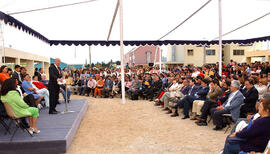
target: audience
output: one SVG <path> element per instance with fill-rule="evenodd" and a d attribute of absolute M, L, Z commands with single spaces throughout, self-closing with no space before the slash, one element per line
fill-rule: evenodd
<path fill-rule="evenodd" d="M 241 112 L 240 117 L 244 118 L 249 113 L 255 113 L 256 109 L 255 110 L 255 105 L 257 101 L 259 96 L 258 97 L 258 92 L 256 88 L 254 86 L 254 80 L 252 79 L 247 79 L 245 82 L 245 86 L 243 90 L 242 89 L 242 93 L 244 97 L 244 103 L 241 107 L 240 114 Z"/>
<path fill-rule="evenodd" d="M 102 97 L 101 96 L 101 90 L 102 90 L 104 86 L 104 82 L 102 78 L 103 77 L 99 77 L 98 79 L 96 88 L 95 89 L 94 96 L 95 98 L 98 92 L 98 96 Z"/>
<path fill-rule="evenodd" d="M 223 121 L 223 114 L 231 114 L 232 116 L 233 121 L 235 121 L 236 122 L 240 115 L 240 108 L 242 103 L 243 105 L 244 98 L 243 94 L 239 91 L 240 86 L 240 82 L 236 80 L 233 80 L 231 83 L 231 88 L 230 86 L 231 92 L 231 93 L 226 101 L 221 105 L 215 108 L 212 108 L 210 111 L 213 118 L 213 122 L 216 127 L 215 126 L 214 130 L 219 130 L 225 127 L 225 125 Z"/>
<path fill-rule="evenodd" d="M 25 74 L 23 77 L 24 81 L 22 83 L 22 87 L 26 93 L 27 94 L 32 94 L 34 97 L 36 101 L 36 104 L 38 108 L 41 108 L 41 105 L 39 104 L 44 97 L 45 96 L 41 96 L 36 90 L 33 86 L 31 82 L 31 78 L 30 78 L 29 74 Z"/>
<path fill-rule="evenodd" d="M 88 80 L 87 86 L 88 90 L 87 91 L 87 96 L 91 96 L 90 95 L 94 96 L 94 93 L 96 86 L 97 83 L 95 79 L 90 75 L 90 76 Z"/>
<path fill-rule="evenodd" d="M 261 153 L 265 150 L 270 138 L 270 96 L 265 96 L 268 98 L 264 98 L 260 100 L 259 107 L 258 106 L 259 112 L 258 111 L 259 116 L 255 120 L 251 120 L 249 124 L 239 132 L 235 132 L 231 134 L 226 143 L 224 149 L 223 154 L 227 154 L 238 153 L 242 151 L 245 152 L 254 152 Z M 268 92 L 267 95 L 270 95 Z"/>
<path fill-rule="evenodd" d="M 180 109 L 184 111 L 182 119 L 190 118 L 190 111 L 193 115 L 190 120 L 194 120 L 198 126 L 206 126 L 208 117 L 212 118 L 215 127 L 214 130 L 222 130 L 226 125 L 224 121 L 224 114 L 228 114 L 237 125 L 236 133 L 232 133 L 232 138 L 241 138 L 241 144 L 235 145 L 228 141 L 225 146 L 224 153 L 229 153 L 234 151 L 252 152 L 250 151 L 261 152 L 264 150 L 269 139 L 269 133 L 267 129 L 269 122 L 268 118 L 269 116 L 269 99 L 265 99 L 265 93 L 270 92 L 270 67 L 268 62 L 263 63 L 257 62 L 250 64 L 243 63 L 239 64 L 233 61 L 227 65 L 223 65 L 223 72 L 220 77 L 218 73 L 218 64 L 211 64 L 200 67 L 188 66 L 176 66 L 168 69 L 162 68 L 161 73 L 157 68 L 144 66 L 136 66 L 134 65 L 126 67 L 124 76 L 125 82 L 125 89 L 128 95 L 131 100 L 145 99 L 150 101 L 155 100 L 155 105 L 160 107 L 169 114 L 172 113 L 171 117 L 179 116 Z M 6 99 L 4 103 L 11 103 L 11 94 L 14 95 L 12 90 L 17 90 L 16 95 L 16 99 L 20 98 L 19 102 L 24 104 L 24 109 L 19 109 L 26 113 L 25 108 L 31 108 L 26 114 L 30 116 L 29 123 L 31 132 L 39 132 L 35 125 L 38 114 L 37 108 L 44 97 L 47 108 L 49 104 L 48 96 L 50 95 L 47 89 L 48 82 L 42 68 L 36 70 L 32 83 L 27 71 L 24 67 L 16 65 L 13 72 L 8 70 L 7 66 L 3 65 L 0 69 L 0 82 L 6 86 L 13 87 L 2 83 L 15 81 L 15 88 L 8 91 L 2 88 L 1 92 L 5 91 L 4 96 L 2 92 L 1 100 Z M 84 68 L 86 69 L 69 70 L 64 68 L 65 76 L 65 80 L 70 79 L 71 86 L 61 85 L 61 92 L 64 100 L 70 103 L 70 97 L 71 93 L 91 97 L 99 96 L 105 98 L 118 96 L 121 97 L 121 70 L 118 68 Z M 257 111 L 255 106 L 260 99 L 259 113 L 255 114 Z"/>
<path fill-rule="evenodd" d="M 15 70 L 12 75 L 12 78 L 17 80 L 19 85 L 21 85 L 23 80 L 23 75 L 22 77 L 20 70 L 21 72 L 21 68 L 20 65 L 15 65 Z"/>
<path fill-rule="evenodd" d="M 0 81 L 2 84 L 5 80 L 10 78 L 10 75 L 6 72 L 8 72 L 8 67 L 4 65 L 0 67 Z"/>
<path fill-rule="evenodd" d="M 43 97 L 45 101 L 45 105 L 48 109 L 49 105 L 49 92 L 47 88 L 42 82 L 38 81 L 38 76 L 33 76 L 33 80 L 32 82 L 33 86 L 36 90 L 36 92 L 42 96 L 43 96 Z"/>
<path fill-rule="evenodd" d="M 8 103 L 12 109 L 14 113 L 18 116 L 25 116 L 29 117 L 29 123 L 30 125 L 29 132 L 33 134 L 34 133 L 40 133 L 40 129 L 39 131 L 36 126 L 38 115 L 39 117 L 39 112 L 37 108 L 33 107 L 29 107 L 24 101 L 16 90 L 16 80 L 14 79 L 6 79 L 3 83 L 1 89 L 1 101 L 4 103 Z"/>
<path fill-rule="evenodd" d="M 210 88 L 208 93 L 206 97 L 206 99 L 201 109 L 201 114 L 200 119 L 197 123 L 198 126 L 206 126 L 207 124 L 207 117 L 210 113 L 210 109 L 214 108 L 218 106 L 217 102 L 217 98 L 221 93 L 222 92 L 220 87 L 219 86 L 219 81 L 216 79 L 212 80 L 209 85 Z"/>
<path fill-rule="evenodd" d="M 110 93 L 112 89 L 113 83 L 110 76 L 107 76 L 104 83 L 104 87 L 101 92 L 103 96 L 103 98 L 108 98 Z"/>

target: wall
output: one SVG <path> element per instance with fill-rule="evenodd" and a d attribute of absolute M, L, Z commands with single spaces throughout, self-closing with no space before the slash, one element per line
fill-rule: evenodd
<path fill-rule="evenodd" d="M 143 46 L 137 47 L 137 48 L 132 50 L 125 54 L 125 63 L 127 63 L 127 62 L 132 65 L 133 61 L 134 60 L 130 61 L 130 56 L 131 54 L 133 60 L 133 52 L 135 57 L 134 61 L 135 65 L 143 65 L 147 64 L 147 59 L 146 52 L 151 52 L 150 61 L 152 63 L 154 63 L 154 59 L 158 62 L 159 60 L 159 50 L 157 50 L 156 59 L 155 59 L 156 47 L 157 46 L 150 46 L 146 45 L 148 46 Z"/>
<path fill-rule="evenodd" d="M 240 46 L 237 44 L 230 44 L 230 51 L 229 49 L 230 53 L 230 59 L 232 59 L 238 63 L 241 63 L 246 62 L 246 57 L 245 55 L 248 51 L 250 47 L 251 46 Z M 244 55 L 233 55 L 233 50 L 244 50 Z"/>
<path fill-rule="evenodd" d="M 218 62 L 219 62 L 219 45 L 211 45 L 209 48 L 207 47 L 204 49 L 209 50 L 210 49 L 215 50 L 215 55 L 206 55 L 206 64 L 214 64 Z M 203 52 L 202 55 L 203 57 Z M 202 46 L 201 48 L 203 48 Z"/>

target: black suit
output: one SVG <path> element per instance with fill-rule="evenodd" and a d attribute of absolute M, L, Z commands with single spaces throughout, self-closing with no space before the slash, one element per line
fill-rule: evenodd
<path fill-rule="evenodd" d="M 12 73 L 12 77 L 13 79 L 17 79 L 19 84 L 18 85 L 21 85 L 23 80 L 23 76 L 21 75 L 21 73 L 19 74 L 15 71 Z M 21 77 L 19 78 L 19 76 Z M 20 80 L 21 79 L 21 80 Z"/>
<path fill-rule="evenodd" d="M 249 91 L 247 88 L 243 89 L 242 93 L 245 98 L 244 100 L 244 104 L 241 107 L 240 114 L 242 118 L 246 118 L 247 113 L 256 113 L 256 110 L 255 106 L 258 99 L 258 93 L 257 89 L 253 86 Z"/>
<path fill-rule="evenodd" d="M 58 66 L 58 70 L 54 64 L 51 64 L 49 68 L 49 80 L 48 89 L 50 94 L 49 97 L 50 104 L 50 108 L 49 112 L 57 111 L 55 109 L 55 108 L 59 99 L 60 86 L 58 85 L 57 80 L 57 79 L 61 78 L 62 75 L 61 74 L 60 68 Z"/>
<path fill-rule="evenodd" d="M 37 71 L 33 74 L 36 76 L 38 76 L 38 81 L 41 81 L 42 80 L 41 75 L 41 73 Z"/>

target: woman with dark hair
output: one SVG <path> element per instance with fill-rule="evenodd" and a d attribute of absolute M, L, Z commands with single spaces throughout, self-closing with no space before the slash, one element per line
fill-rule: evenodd
<path fill-rule="evenodd" d="M 9 67 L 7 72 L 10 77 L 11 77 L 11 76 L 13 72 L 11 68 L 10 69 Z"/>
<path fill-rule="evenodd" d="M 4 66 L 1 66 L 0 71 L 0 81 L 2 84 L 5 80 L 10 78 L 9 74 L 7 73 L 8 71 L 8 67 L 6 65 L 2 65 Z"/>
<path fill-rule="evenodd" d="M 18 116 L 28 116 L 29 118 L 30 127 L 29 130 L 30 133 L 40 133 L 40 131 L 36 128 L 36 124 L 39 113 L 38 109 L 34 107 L 29 107 L 24 101 L 16 90 L 17 85 L 16 84 L 16 80 L 14 79 L 6 79 L 2 85 L 1 90 L 1 101 L 4 103 L 8 103 L 12 109 L 14 113 Z"/>

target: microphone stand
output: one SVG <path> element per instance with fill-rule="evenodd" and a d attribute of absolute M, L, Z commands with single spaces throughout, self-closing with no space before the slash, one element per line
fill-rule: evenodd
<path fill-rule="evenodd" d="M 67 92 L 67 84 L 63 84 L 65 85 L 65 98 L 66 96 L 65 103 L 65 111 L 61 112 L 61 114 L 72 113 L 76 111 L 69 111 L 68 107 L 68 103 Z"/>

